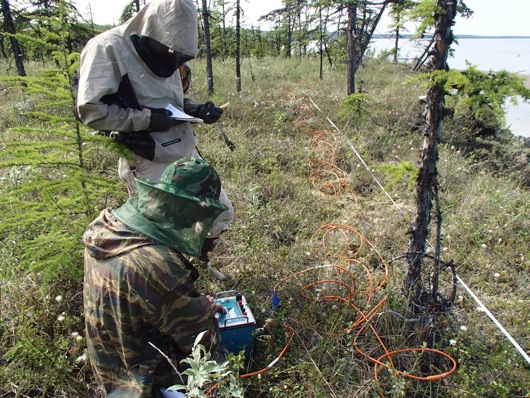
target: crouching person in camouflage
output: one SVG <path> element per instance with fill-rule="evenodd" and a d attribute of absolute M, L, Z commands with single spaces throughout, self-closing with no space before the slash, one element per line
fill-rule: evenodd
<path fill-rule="evenodd" d="M 158 182 L 137 179 L 139 197 L 131 198 L 121 207 L 103 210 L 97 219 L 89 225 L 83 237 L 85 248 L 84 307 L 89 358 L 98 384 L 105 396 L 135 398 L 160 397 L 160 389 L 183 382 L 160 352 L 166 354 L 177 367 L 183 358 L 189 355 L 196 336 L 203 331 L 207 331 L 201 343 L 213 353 L 220 348 L 220 332 L 213 314 L 226 311 L 214 302 L 212 298 L 199 293 L 193 285 L 199 273 L 183 255 L 198 256 L 210 228 L 216 217 L 227 208 L 218 201 L 221 188 L 220 180 L 214 169 L 200 158 L 186 158 L 175 162 L 166 169 Z"/>

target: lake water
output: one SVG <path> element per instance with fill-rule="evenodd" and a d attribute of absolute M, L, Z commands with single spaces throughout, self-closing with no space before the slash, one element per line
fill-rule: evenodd
<path fill-rule="evenodd" d="M 505 70 L 519 74 L 525 77 L 530 77 L 530 38 L 459 38 L 457 44 L 453 44 L 454 54 L 448 59 L 449 66 L 453 69 L 463 69 L 467 67 L 466 62 L 476 65 L 479 70 L 487 72 L 491 70 L 494 71 Z M 513 134 L 530 138 L 530 104 L 519 101 L 518 105 L 507 104 L 505 108 L 507 124 Z M 403 60 L 411 60 L 420 55 L 428 42 L 424 41 L 421 45 L 414 44 L 407 39 L 401 39 L 399 58 Z M 374 39 L 371 47 L 376 54 L 384 50 L 391 50 L 393 46 L 393 38 L 383 39 Z"/>

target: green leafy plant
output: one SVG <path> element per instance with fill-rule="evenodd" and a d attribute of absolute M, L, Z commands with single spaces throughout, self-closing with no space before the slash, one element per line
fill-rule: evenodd
<path fill-rule="evenodd" d="M 231 367 L 231 361 L 228 360 L 220 364 L 212 359 L 212 355 L 203 345 L 199 343 L 206 332 L 202 332 L 196 338 L 193 346 L 191 355 L 187 358 L 183 359 L 180 363 L 189 367 L 181 373 L 186 376 L 186 384 L 180 384 L 169 387 L 166 391 L 186 391 L 186 397 L 195 398 L 206 398 L 208 396 L 204 390 L 210 388 L 216 388 L 217 384 L 216 397 L 238 397 L 243 398 L 244 390 Z"/>

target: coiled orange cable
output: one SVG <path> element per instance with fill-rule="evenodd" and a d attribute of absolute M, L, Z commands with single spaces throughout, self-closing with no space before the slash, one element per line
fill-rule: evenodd
<path fill-rule="evenodd" d="M 370 241 L 353 228 L 345 225 L 335 224 L 328 224 L 319 228 L 313 235 L 311 241 L 311 253 L 323 259 L 333 259 L 342 261 L 346 266 L 331 264 L 316 266 L 297 272 L 279 281 L 274 288 L 275 293 L 279 291 L 281 285 L 300 275 L 310 273 L 325 268 L 334 270 L 343 275 L 347 275 L 346 279 L 325 278 L 316 280 L 304 286 L 298 291 L 303 299 L 313 300 L 310 307 L 317 301 L 331 300 L 345 303 L 353 309 L 356 314 L 356 319 L 352 321 L 349 327 L 333 334 L 342 334 L 356 330 L 353 340 L 355 349 L 359 354 L 374 363 L 374 378 L 379 383 L 381 369 L 390 369 L 396 376 L 427 382 L 439 381 L 451 375 L 456 371 L 457 363 L 452 357 L 440 350 L 421 347 L 392 350 L 388 350 L 382 338 L 372 324 L 374 317 L 379 314 L 386 301 L 386 296 L 375 304 L 371 304 L 376 292 L 380 291 L 386 286 L 390 274 L 389 267 Z M 443 357 L 448 363 L 448 369 L 439 374 L 424 376 L 419 376 L 396 368 L 393 357 L 398 355 L 415 352 L 427 353 Z M 354 257 L 359 256 L 365 247 L 372 251 L 378 258 L 383 269 L 379 282 L 375 283 L 375 275 L 360 261 Z M 346 296 L 326 295 L 316 298 L 310 296 L 306 293 L 311 287 L 326 284 L 336 284 L 347 291 Z M 360 338 L 369 330 L 378 342 L 384 353 L 376 358 L 361 349 Z M 356 268 L 362 270 L 368 282 L 366 288 L 359 290 L 359 277 L 351 271 Z M 361 293 L 367 298 L 364 307 L 370 308 L 368 312 L 362 311 L 353 301 Z M 317 248 L 321 249 L 322 255 L 318 256 L 316 252 Z M 380 397 L 385 398 L 384 394 L 380 389 Z M 317 238 L 320 238 L 320 244 L 317 244 Z M 350 286 L 344 281 L 350 281 Z"/>
<path fill-rule="evenodd" d="M 336 156 L 338 141 L 336 136 L 331 132 L 324 130 L 320 130 L 313 134 L 311 141 L 313 152 L 308 158 L 308 163 L 311 170 L 309 178 L 315 188 L 326 195 L 333 196 L 340 194 L 343 188 L 347 189 L 355 200 L 357 202 L 355 194 L 348 182 L 348 173 L 336 165 Z"/>

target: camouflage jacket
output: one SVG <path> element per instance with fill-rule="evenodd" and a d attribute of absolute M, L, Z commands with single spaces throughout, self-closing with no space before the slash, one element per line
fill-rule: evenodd
<path fill-rule="evenodd" d="M 83 237 L 85 246 L 84 307 L 88 352 L 92 367 L 98 384 L 109 397 L 145 398 L 158 396 L 160 387 L 166 387 L 183 382 L 164 357 L 150 343 L 172 359 L 173 364 L 178 366 L 181 359 L 189 354 L 197 334 L 204 330 L 208 331 L 201 342 L 213 352 L 219 344 L 220 336 L 209 301 L 195 289 L 192 275 L 193 267 L 182 255 L 128 228 L 108 210 L 104 210 L 96 220 L 88 226 Z"/>

